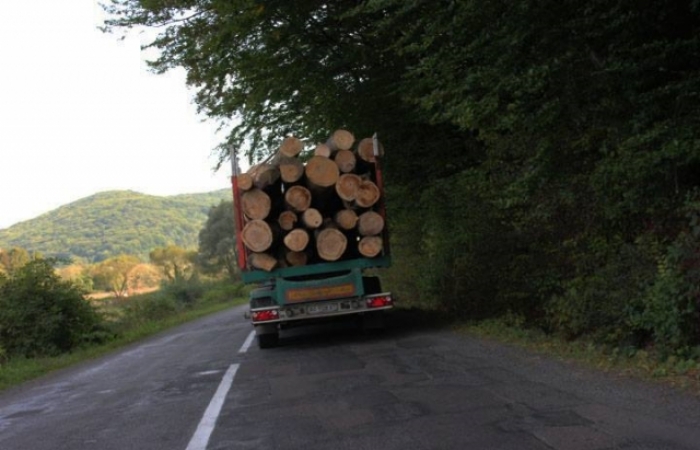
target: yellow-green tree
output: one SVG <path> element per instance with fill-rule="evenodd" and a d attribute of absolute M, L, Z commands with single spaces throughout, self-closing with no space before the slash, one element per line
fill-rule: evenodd
<path fill-rule="evenodd" d="M 157 248 L 150 252 L 149 256 L 151 263 L 160 268 L 163 274 L 168 280 L 172 282 L 189 280 L 196 273 L 196 263 L 197 253 L 174 245 L 168 245 L 170 246 Z"/>
<path fill-rule="evenodd" d="M 32 260 L 29 254 L 24 248 L 15 247 L 8 250 L 4 250 L 0 249 L 0 271 L 9 275 L 11 275 Z"/>
<path fill-rule="evenodd" d="M 128 295 L 129 287 L 129 283 L 134 274 L 134 270 L 141 262 L 138 257 L 131 255 L 120 255 L 105 260 L 94 266 L 91 271 L 95 286 L 113 292 L 116 297 L 120 298 Z"/>

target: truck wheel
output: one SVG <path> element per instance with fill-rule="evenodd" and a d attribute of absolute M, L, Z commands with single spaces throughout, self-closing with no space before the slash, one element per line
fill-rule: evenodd
<path fill-rule="evenodd" d="M 271 333 L 265 334 L 257 335 L 257 339 L 259 348 L 262 349 L 272 348 L 278 345 L 279 339 L 279 333 Z"/>

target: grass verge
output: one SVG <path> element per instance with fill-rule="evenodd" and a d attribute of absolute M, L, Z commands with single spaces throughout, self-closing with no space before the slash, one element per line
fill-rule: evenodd
<path fill-rule="evenodd" d="M 210 296 L 206 301 L 192 304 L 186 308 L 172 310 L 169 314 L 155 318 L 149 318 L 138 320 L 123 321 L 117 325 L 119 331 L 112 339 L 100 344 L 92 344 L 63 355 L 49 357 L 31 358 L 19 358 L 11 359 L 0 366 L 0 391 L 8 388 L 42 376 L 56 370 L 68 367 L 75 364 L 101 356 L 135 342 L 181 324 L 245 303 L 247 299 L 243 296 L 239 296 L 232 300 Z M 146 294 L 129 301 L 147 301 L 159 294 Z"/>
<path fill-rule="evenodd" d="M 527 329 L 504 320 L 493 319 L 475 323 L 460 322 L 454 325 L 457 330 L 477 337 L 517 346 L 533 352 L 580 364 L 604 372 L 657 382 L 679 388 L 696 395 L 700 395 L 700 362 L 695 359 L 683 359 L 672 356 L 662 359 L 651 350 L 611 347 L 584 340 L 567 341 L 555 336 L 548 335 L 539 330 Z"/>

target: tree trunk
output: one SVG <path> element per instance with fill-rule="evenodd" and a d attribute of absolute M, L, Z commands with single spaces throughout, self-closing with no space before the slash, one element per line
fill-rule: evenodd
<path fill-rule="evenodd" d="M 358 249 L 361 255 L 370 258 L 374 257 L 381 253 L 383 245 L 382 237 L 377 236 L 365 236 L 359 241 L 358 245 Z"/>
<path fill-rule="evenodd" d="M 356 165 L 356 159 L 355 155 L 352 151 L 348 150 L 340 150 L 334 155 L 334 160 L 338 166 L 341 173 L 350 173 L 355 169 Z"/>
<path fill-rule="evenodd" d="M 304 173 L 304 167 L 303 163 L 300 159 L 292 157 L 281 157 L 279 167 L 281 177 L 283 182 L 288 183 L 295 183 L 300 180 Z"/>
<path fill-rule="evenodd" d="M 334 131 L 330 138 L 328 139 L 327 144 L 332 151 L 343 150 L 349 150 L 354 143 L 355 139 L 352 133 L 346 130 L 340 129 Z"/>
<path fill-rule="evenodd" d="M 268 254 L 264 253 L 252 253 L 249 257 L 250 265 L 255 268 L 261 269 L 269 272 L 276 268 L 278 264 L 278 260 L 272 256 Z"/>
<path fill-rule="evenodd" d="M 294 211 L 298 212 L 302 212 L 309 208 L 311 204 L 312 196 L 310 191 L 305 187 L 299 185 L 289 188 L 285 193 L 285 200 L 288 206 Z"/>
<path fill-rule="evenodd" d="M 258 188 L 254 188 L 245 192 L 241 196 L 241 202 L 242 210 L 246 217 L 253 220 L 261 220 L 266 218 L 270 214 L 271 206 L 271 200 L 268 194 Z"/>
<path fill-rule="evenodd" d="M 348 209 L 344 209 L 337 212 L 334 217 L 335 222 L 341 229 L 348 230 L 354 229 L 358 222 L 358 217 L 355 211 Z"/>
<path fill-rule="evenodd" d="M 316 246 L 317 252 L 320 258 L 326 261 L 335 261 L 341 258 L 347 247 L 347 238 L 342 232 L 334 228 L 326 228 L 319 232 L 316 237 Z"/>
<path fill-rule="evenodd" d="M 269 225 L 264 220 L 252 220 L 246 224 L 242 231 L 241 235 L 243 242 L 248 249 L 254 252 L 259 253 L 264 252 L 270 248 L 273 242 L 273 232 Z"/>
<path fill-rule="evenodd" d="M 293 229 L 298 220 L 296 213 L 292 211 L 283 211 L 278 218 L 278 223 L 281 229 L 285 231 L 289 231 Z"/>
<path fill-rule="evenodd" d="M 300 252 L 306 249 L 310 239 L 307 231 L 303 229 L 298 228 L 291 231 L 285 236 L 283 240 L 286 247 L 290 250 L 294 252 Z"/>
<path fill-rule="evenodd" d="M 305 172 L 309 187 L 326 188 L 334 186 L 338 180 L 339 176 L 339 170 L 335 162 L 327 158 L 320 156 L 314 156 L 306 163 Z"/>
<path fill-rule="evenodd" d="M 303 147 L 303 143 L 297 137 L 290 136 L 283 139 L 279 150 L 282 155 L 288 157 L 295 157 L 302 151 Z"/>
<path fill-rule="evenodd" d="M 376 212 L 372 211 L 368 211 L 361 214 L 358 219 L 358 231 L 361 236 L 375 236 L 380 234 L 384 228 L 385 225 L 384 220 L 380 214 Z"/>

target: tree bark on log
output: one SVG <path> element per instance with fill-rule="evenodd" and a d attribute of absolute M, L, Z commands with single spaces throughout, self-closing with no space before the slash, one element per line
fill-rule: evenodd
<path fill-rule="evenodd" d="M 307 228 L 311 229 L 315 229 L 321 226 L 323 222 L 323 217 L 321 213 L 317 209 L 313 208 L 309 208 L 303 212 L 301 218 L 303 223 Z"/>
<path fill-rule="evenodd" d="M 308 232 L 304 229 L 296 228 L 288 233 L 283 240 L 286 247 L 290 250 L 294 252 L 300 252 L 306 249 L 310 240 Z"/>
<path fill-rule="evenodd" d="M 334 160 L 338 166 L 341 173 L 350 173 L 355 169 L 356 165 L 356 156 L 352 151 L 348 150 L 340 150 L 334 155 Z"/>
<path fill-rule="evenodd" d="M 259 189 L 264 189 L 269 186 L 273 185 L 279 180 L 280 176 L 280 170 L 278 165 L 266 163 L 258 166 L 252 174 L 253 178 L 253 185 Z"/>
<path fill-rule="evenodd" d="M 326 261 L 335 261 L 341 258 L 347 247 L 347 238 L 342 232 L 334 228 L 326 228 L 319 232 L 316 237 L 316 246 L 317 252 L 320 258 Z"/>
<path fill-rule="evenodd" d="M 347 202 L 351 202 L 356 199 L 362 180 L 357 174 L 344 174 L 339 176 L 338 182 L 336 183 L 335 188 L 338 195 L 341 199 Z"/>
<path fill-rule="evenodd" d="M 361 236 L 372 236 L 379 235 L 383 231 L 385 224 L 384 220 L 380 214 L 374 211 L 368 211 L 361 214 L 358 219 L 358 231 Z"/>
<path fill-rule="evenodd" d="M 295 137 L 290 136 L 283 139 L 279 149 L 280 153 L 284 156 L 291 157 L 295 157 L 302 151 L 303 147 L 302 141 Z"/>
<path fill-rule="evenodd" d="M 279 168 L 281 177 L 283 182 L 288 183 L 295 183 L 299 181 L 304 174 L 305 169 L 303 163 L 300 159 L 293 157 L 280 157 Z"/>
<path fill-rule="evenodd" d="M 366 257 L 371 258 L 375 257 L 381 253 L 383 246 L 383 241 L 381 237 L 377 236 L 365 236 L 359 241 L 358 245 L 358 249 L 361 255 Z"/>
<path fill-rule="evenodd" d="M 307 163 L 305 167 L 305 174 L 310 188 L 326 188 L 334 186 L 337 182 L 340 174 L 338 167 L 331 159 L 320 156 L 313 156 Z"/>
<path fill-rule="evenodd" d="M 256 187 L 245 192 L 241 196 L 241 202 L 242 210 L 246 217 L 253 220 L 261 220 L 267 218 L 271 210 L 271 200 L 268 194 Z"/>
<path fill-rule="evenodd" d="M 285 193 L 285 202 L 293 211 L 302 212 L 309 208 L 311 204 L 312 196 L 311 192 L 305 186 L 296 185 L 288 189 Z"/>
<path fill-rule="evenodd" d="M 354 143 L 355 139 L 354 135 L 350 132 L 343 129 L 339 129 L 334 131 L 330 137 L 327 142 L 328 147 L 333 151 L 342 150 L 349 150 Z"/>
<path fill-rule="evenodd" d="M 252 220 L 243 227 L 241 235 L 244 245 L 253 252 L 258 253 L 264 252 L 270 248 L 274 239 L 273 233 L 271 227 L 263 220 Z"/>
<path fill-rule="evenodd" d="M 275 269 L 278 264 L 278 260 L 272 256 L 268 254 L 264 253 L 251 253 L 249 256 L 249 262 L 252 267 L 267 271 L 271 271 Z"/>
<path fill-rule="evenodd" d="M 346 230 L 351 230 L 355 228 L 358 222 L 358 217 L 355 211 L 348 209 L 344 209 L 337 212 L 334 217 L 335 222 L 341 229 Z"/>

